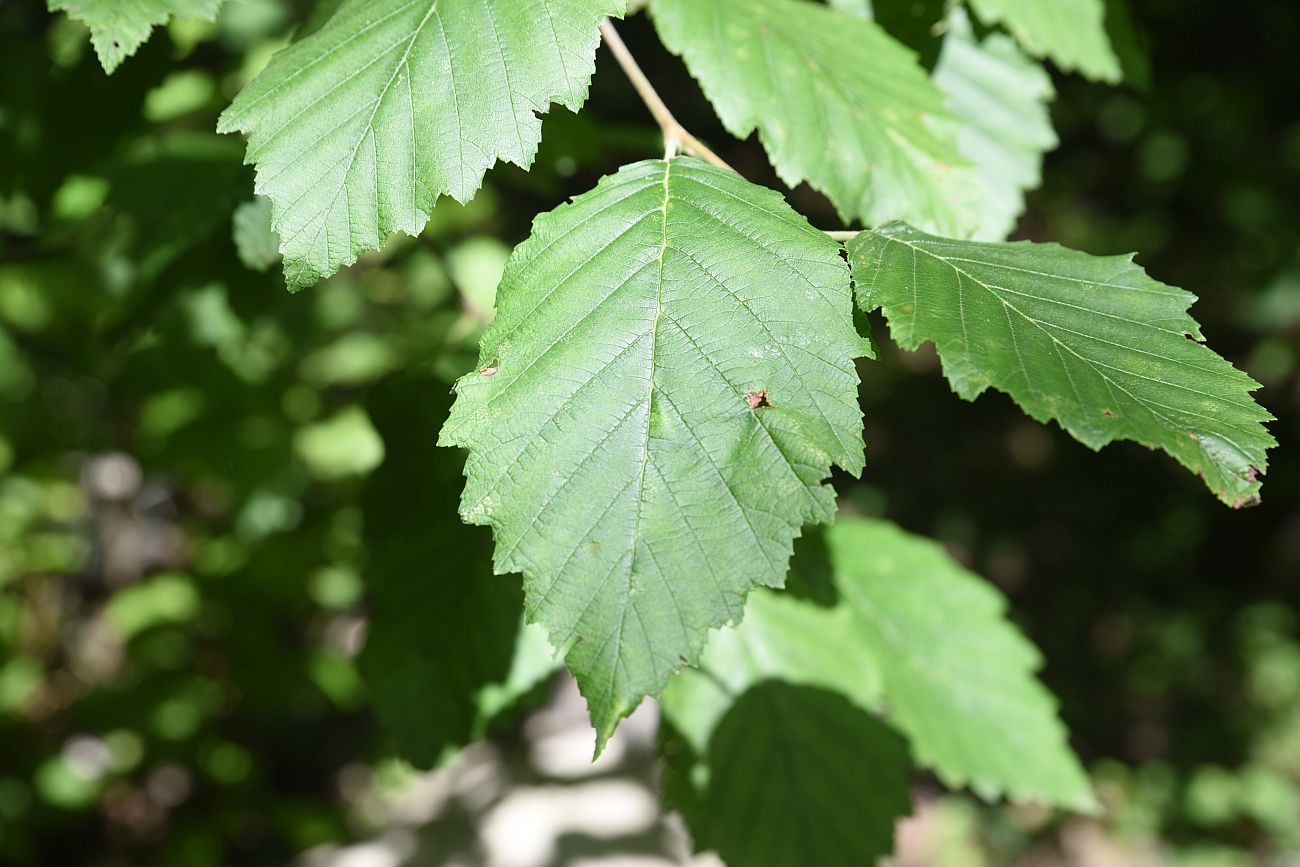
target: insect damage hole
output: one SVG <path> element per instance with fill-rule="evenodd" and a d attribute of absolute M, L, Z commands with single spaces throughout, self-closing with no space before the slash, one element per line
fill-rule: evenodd
<path fill-rule="evenodd" d="M 764 408 L 768 408 L 772 406 L 767 391 L 764 389 L 756 391 L 751 390 L 747 394 L 747 403 L 751 411 Z"/>

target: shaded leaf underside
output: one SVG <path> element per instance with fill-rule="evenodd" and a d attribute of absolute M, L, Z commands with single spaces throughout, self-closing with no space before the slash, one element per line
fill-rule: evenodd
<path fill-rule="evenodd" d="M 903 738 L 836 692 L 770 680 L 748 689 L 730 706 L 709 741 L 707 779 L 694 809 L 684 813 L 698 844 L 715 849 L 730 867 L 786 867 L 813 863 L 822 867 L 855 867 L 872 863 L 892 850 L 895 820 L 910 812 L 910 764 Z"/>
<path fill-rule="evenodd" d="M 368 405 L 385 443 L 386 459 L 365 488 L 366 541 L 372 553 L 364 572 L 371 606 L 366 643 L 358 661 L 376 710 L 403 758 L 422 768 L 434 767 L 464 745 L 482 737 L 492 717 L 553 671 L 557 665 L 544 633 L 536 626 L 523 626 L 523 595 L 515 580 L 490 573 L 491 540 L 486 529 L 465 527 L 458 519 L 455 492 L 463 464 L 462 454 L 429 446 L 451 407 L 437 381 L 400 376 L 369 392 Z"/>

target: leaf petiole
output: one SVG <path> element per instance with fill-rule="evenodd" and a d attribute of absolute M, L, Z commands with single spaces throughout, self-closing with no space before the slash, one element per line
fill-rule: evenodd
<path fill-rule="evenodd" d="M 663 133 L 666 159 L 673 157 L 679 152 L 694 156 L 723 169 L 735 171 L 732 167 L 680 124 L 668 108 L 638 64 L 610 21 L 605 19 L 600 28 L 604 40 Z"/>

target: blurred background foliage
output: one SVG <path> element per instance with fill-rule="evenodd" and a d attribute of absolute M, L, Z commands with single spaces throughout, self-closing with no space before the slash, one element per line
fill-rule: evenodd
<path fill-rule="evenodd" d="M 383 830 L 370 799 L 411 779 L 394 746 L 406 727 L 446 734 L 414 758 L 428 765 L 469 737 L 516 738 L 520 713 L 544 694 L 547 667 L 524 673 L 509 695 L 474 692 L 486 666 L 498 676 L 510 657 L 467 665 L 438 686 L 478 702 L 450 717 L 427 695 L 409 696 L 412 714 L 382 728 L 371 703 L 407 642 L 359 653 L 370 617 L 398 616 L 423 655 L 443 653 L 463 638 L 421 633 L 420 606 L 457 606 L 464 630 L 481 622 L 513 639 L 520 599 L 514 578 L 491 578 L 484 539 L 453 524 L 459 467 L 433 447 L 452 380 L 472 365 L 505 259 L 532 219 L 619 165 L 657 152 L 657 136 L 618 70 L 602 54 L 589 106 L 580 116 L 552 113 L 534 172 L 498 167 L 471 205 L 440 204 L 420 239 L 400 238 L 345 273 L 299 296 L 284 292 L 265 203 L 255 200 L 240 141 L 212 133 L 220 109 L 314 11 L 307 0 L 228 0 L 218 22 L 173 21 L 109 79 L 98 66 L 83 28 L 26 0 L 0 4 L 0 862 L 18 865 L 276 865 L 320 844 L 352 842 Z M 1170 461 L 1123 443 L 1094 455 L 1054 428 L 1037 427 L 999 394 L 966 405 L 950 395 L 931 354 L 892 351 L 862 370 L 869 468 L 861 483 L 837 478 L 846 506 L 933 536 L 1011 595 L 1017 617 L 1048 657 L 1046 675 L 1106 805 L 1100 821 L 1060 819 L 1029 808 L 988 807 L 918 779 L 919 816 L 901 831 L 900 864 L 1282 865 L 1300 857 L 1300 218 L 1300 16 L 1291 0 L 1260 0 L 1242 8 L 1209 0 L 1133 0 L 1133 28 L 1151 58 L 1151 79 L 1114 90 L 1059 75 L 1053 116 L 1061 141 L 1017 234 L 1102 254 L 1135 250 L 1153 276 L 1199 294 L 1194 312 L 1213 346 L 1257 378 L 1279 442 L 1258 509 L 1226 511 Z M 729 142 L 681 65 L 658 47 L 644 20 L 631 20 L 624 33 L 683 121 L 750 179 L 779 186 L 756 142 Z M 802 188 L 789 195 L 818 226 L 835 227 L 825 200 Z M 457 590 L 499 583 L 477 603 Z"/>

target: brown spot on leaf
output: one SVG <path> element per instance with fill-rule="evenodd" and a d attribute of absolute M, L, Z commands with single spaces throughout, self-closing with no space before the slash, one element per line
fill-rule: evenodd
<path fill-rule="evenodd" d="M 495 365 L 489 365 L 480 369 L 479 373 L 483 376 L 488 377 L 492 376 L 498 372 L 499 367 Z"/>
<path fill-rule="evenodd" d="M 770 407 L 772 406 L 768 394 L 765 389 L 757 391 L 748 391 L 747 398 L 748 405 L 751 411 Z"/>
<path fill-rule="evenodd" d="M 1112 410 L 1108 409 L 1102 409 L 1102 415 L 1106 418 L 1113 419 L 1118 417 L 1116 412 Z"/>

